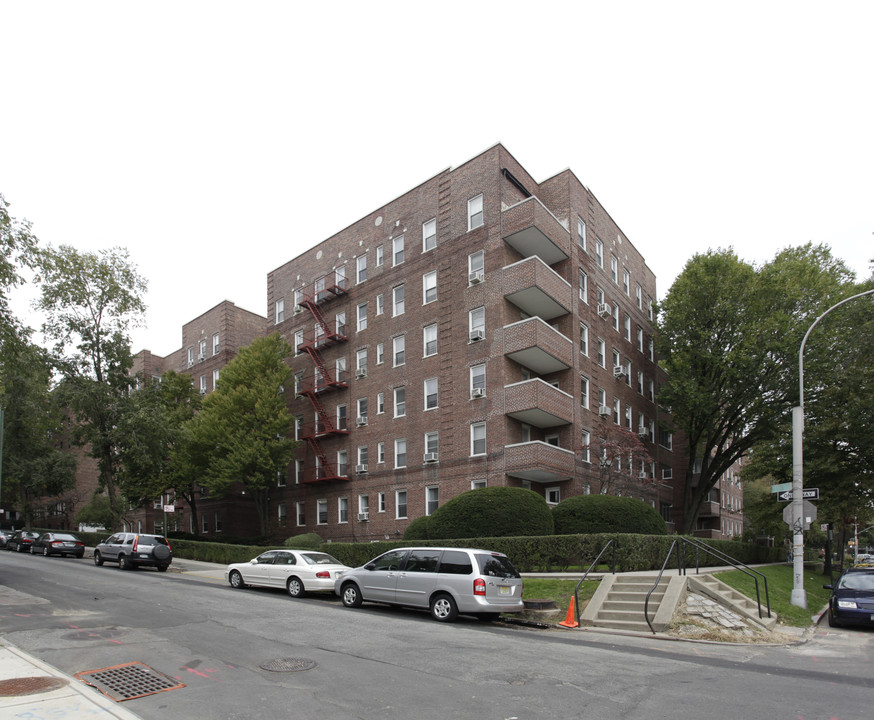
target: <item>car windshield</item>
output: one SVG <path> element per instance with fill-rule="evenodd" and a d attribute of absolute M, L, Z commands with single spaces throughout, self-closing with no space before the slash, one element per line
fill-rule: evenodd
<path fill-rule="evenodd" d="M 342 564 L 335 558 L 325 553 L 313 552 L 308 553 L 301 553 L 301 557 L 305 560 L 305 562 L 311 565 L 325 564 L 338 565 Z"/>
<path fill-rule="evenodd" d="M 874 591 L 874 573 L 847 573 L 840 581 L 838 585 L 838 589 L 853 590 L 859 590 Z"/>
<path fill-rule="evenodd" d="M 481 575 L 503 578 L 519 578 L 520 576 L 518 572 L 507 557 L 501 555 L 483 554 L 478 553 L 476 556 Z"/>

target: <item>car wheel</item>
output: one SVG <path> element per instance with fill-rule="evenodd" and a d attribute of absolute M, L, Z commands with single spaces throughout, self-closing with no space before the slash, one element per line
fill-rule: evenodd
<path fill-rule="evenodd" d="M 242 577 L 241 572 L 234 570 L 229 575 L 229 583 L 232 587 L 236 589 L 240 589 L 245 588 L 245 584 Z"/>
<path fill-rule="evenodd" d="M 457 617 L 458 613 L 457 606 L 453 598 L 447 594 L 439 594 L 431 601 L 430 611 L 433 618 L 438 621 L 443 622 L 453 622 Z"/>
<path fill-rule="evenodd" d="M 97 566 L 101 566 L 105 563 L 100 552 L 95 550 L 94 555 L 94 564 Z"/>
<path fill-rule="evenodd" d="M 291 597 L 298 598 L 304 595 L 304 588 L 303 584 L 299 578 L 293 576 L 288 579 L 286 586 L 288 593 Z"/>
<path fill-rule="evenodd" d="M 357 608 L 361 606 L 363 600 L 358 587 L 355 583 L 350 582 L 342 586 L 341 595 L 343 605 L 350 608 Z"/>
<path fill-rule="evenodd" d="M 43 551 L 42 553 L 44 557 L 48 557 L 49 555 L 50 554 L 47 546 L 45 546 L 43 547 Z"/>
<path fill-rule="evenodd" d="M 134 567 L 127 556 L 123 554 L 120 554 L 118 560 L 118 565 L 119 569 L 124 570 L 130 570 Z"/>
<path fill-rule="evenodd" d="M 828 612 L 828 625 L 831 627 L 840 627 L 840 624 L 834 616 L 830 609 Z"/>
<path fill-rule="evenodd" d="M 35 546 L 31 545 L 28 550 L 28 551 L 31 555 L 36 554 L 34 551 L 34 547 Z"/>
<path fill-rule="evenodd" d="M 167 565 L 158 565 L 156 569 L 160 572 L 166 572 L 169 566 Z"/>

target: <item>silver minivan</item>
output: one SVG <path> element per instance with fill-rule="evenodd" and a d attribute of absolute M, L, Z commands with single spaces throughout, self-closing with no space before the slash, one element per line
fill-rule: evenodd
<path fill-rule="evenodd" d="M 334 590 L 346 607 L 358 607 L 365 601 L 429 609 L 434 620 L 451 622 L 460 614 L 469 614 L 483 620 L 495 619 L 500 613 L 520 612 L 524 609 L 522 597 L 523 582 L 519 574 L 505 554 L 481 549 L 428 547 L 424 548 L 400 548 L 386 552 L 363 566 L 345 572 L 335 583 Z"/>

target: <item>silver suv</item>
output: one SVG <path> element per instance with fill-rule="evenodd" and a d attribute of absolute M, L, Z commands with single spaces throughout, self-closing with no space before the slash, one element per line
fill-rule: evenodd
<path fill-rule="evenodd" d="M 159 535 L 125 532 L 121 532 L 113 535 L 97 545 L 94 552 L 94 564 L 101 567 L 105 561 L 117 562 L 120 569 L 135 569 L 141 566 L 154 566 L 160 571 L 166 571 L 172 561 L 172 550 L 168 541 L 165 537 Z"/>
<path fill-rule="evenodd" d="M 502 613 L 520 612 L 524 609 L 522 597 L 523 582 L 518 572 L 504 554 L 481 549 L 431 548 L 402 548 L 389 551 L 361 567 L 345 572 L 336 580 L 334 590 L 346 607 L 358 607 L 365 601 L 414 607 L 427 608 L 435 620 L 449 622 L 455 620 L 458 614 L 470 614 L 482 620 L 492 620 Z"/>

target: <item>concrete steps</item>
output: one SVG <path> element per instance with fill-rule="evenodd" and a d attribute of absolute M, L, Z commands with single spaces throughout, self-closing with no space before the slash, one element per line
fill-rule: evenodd
<path fill-rule="evenodd" d="M 774 628 L 777 622 L 776 613 L 771 613 L 771 618 L 767 617 L 767 607 L 764 592 L 764 587 L 761 581 L 759 589 L 761 594 L 762 610 L 763 617 L 759 618 L 759 608 L 756 602 L 719 580 L 711 574 L 688 575 L 688 587 L 691 592 L 695 592 L 710 598 L 750 621 L 770 630 Z"/>
<path fill-rule="evenodd" d="M 647 595 L 656 583 L 657 574 L 641 576 L 606 575 L 580 617 L 580 625 L 644 632 L 651 632 L 644 613 Z M 663 631 L 667 629 L 686 588 L 686 577 L 672 576 L 662 578 L 650 597 L 648 610 L 654 631 Z"/>

